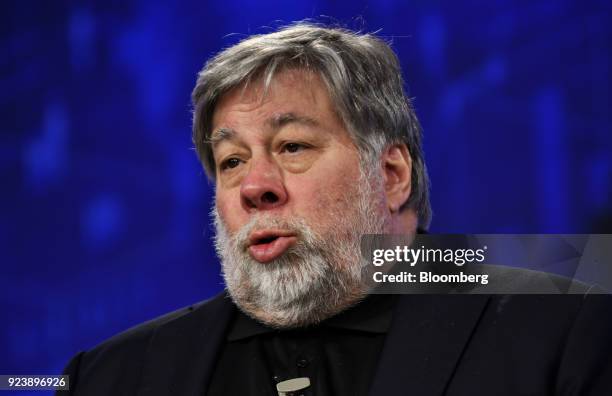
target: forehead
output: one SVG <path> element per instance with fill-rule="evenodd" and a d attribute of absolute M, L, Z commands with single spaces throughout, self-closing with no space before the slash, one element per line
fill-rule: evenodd
<path fill-rule="evenodd" d="M 248 81 L 234 88 L 222 95 L 214 111 L 212 119 L 212 132 L 215 133 L 216 128 L 229 126 L 222 124 L 246 117 L 251 120 L 255 118 L 268 118 L 288 113 L 317 118 L 333 118 L 335 122 L 339 121 L 335 107 L 328 93 L 327 87 L 320 76 L 314 72 L 302 69 L 287 69 L 277 72 L 268 82 L 265 76 Z"/>

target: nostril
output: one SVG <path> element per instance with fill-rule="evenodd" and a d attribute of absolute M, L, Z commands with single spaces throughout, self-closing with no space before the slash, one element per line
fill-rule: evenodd
<path fill-rule="evenodd" d="M 252 200 L 248 198 L 247 197 L 244 201 L 249 209 L 253 209 L 257 207 L 257 204 Z"/>
<path fill-rule="evenodd" d="M 264 203 L 276 203 L 279 199 L 276 194 L 275 194 L 271 192 L 265 192 L 261 197 L 261 202 Z"/>

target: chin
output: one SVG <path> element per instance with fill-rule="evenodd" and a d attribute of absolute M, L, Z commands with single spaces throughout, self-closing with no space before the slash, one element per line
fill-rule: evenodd
<path fill-rule="evenodd" d="M 235 304 L 247 315 L 273 328 L 283 329 L 298 328 L 315 325 L 351 307 L 363 299 L 367 295 L 367 291 L 363 289 L 344 294 L 343 298 L 336 301 L 332 304 L 326 298 L 306 296 L 283 306 L 275 307 L 269 306 L 263 307 L 251 301 L 247 301 L 236 299 L 230 290 L 230 294 Z"/>

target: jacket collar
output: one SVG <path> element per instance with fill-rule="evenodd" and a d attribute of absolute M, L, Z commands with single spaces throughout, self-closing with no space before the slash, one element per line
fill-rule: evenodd
<path fill-rule="evenodd" d="M 476 327 L 489 299 L 487 295 L 402 295 L 399 300 L 393 317 L 393 321 L 380 357 L 377 371 L 370 389 L 369 395 L 397 394 L 403 388 L 406 394 L 434 396 L 443 394 L 446 388 L 464 349 Z"/>
<path fill-rule="evenodd" d="M 399 297 L 370 391 L 370 395 L 395 394 L 401 389 L 405 389 L 406 393 L 424 395 L 441 395 L 445 390 L 466 345 L 475 329 L 490 297 L 484 295 L 404 295 Z M 214 370 L 218 352 L 226 339 L 228 328 L 237 309 L 225 291 L 192 309 L 191 313 L 161 325 L 153 335 L 144 362 L 142 381 L 139 396 L 184 395 L 201 395 L 205 393 Z"/>

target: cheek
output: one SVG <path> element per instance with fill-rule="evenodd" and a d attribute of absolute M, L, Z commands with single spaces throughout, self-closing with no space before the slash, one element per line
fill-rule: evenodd
<path fill-rule="evenodd" d="M 224 194 L 217 192 L 215 198 L 216 207 L 219 215 L 227 227 L 229 232 L 233 233 L 240 228 L 243 220 L 240 218 L 241 214 L 239 197 L 233 197 L 229 194 Z"/>
<path fill-rule="evenodd" d="M 304 180 L 302 179 L 295 183 L 293 191 L 297 202 L 301 202 L 300 206 L 302 207 L 305 214 L 319 224 L 327 223 L 331 218 L 332 212 L 343 212 L 349 209 L 355 194 L 358 177 L 350 172 L 340 172 L 336 169 L 335 177 L 330 177 L 328 173 L 314 179 Z"/>
<path fill-rule="evenodd" d="M 320 205 L 321 193 L 323 190 L 320 184 L 312 181 L 310 178 L 302 178 L 298 177 L 291 180 L 286 179 L 285 184 L 287 190 L 289 194 L 290 206 L 292 206 L 299 211 L 304 210 L 308 214 Z"/>

